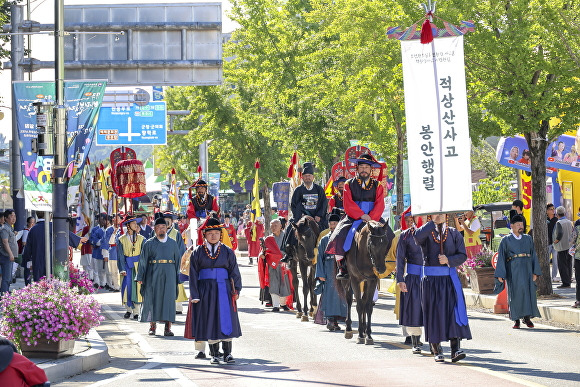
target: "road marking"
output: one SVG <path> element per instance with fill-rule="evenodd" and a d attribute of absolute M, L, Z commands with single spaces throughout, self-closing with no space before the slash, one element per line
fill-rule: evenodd
<path fill-rule="evenodd" d="M 119 374 L 111 378 L 92 384 L 95 387 L 107 385 L 133 375 L 161 366 L 160 369 L 182 386 L 187 387 L 196 387 L 197 385 L 186 377 L 180 370 L 174 367 L 162 367 L 167 362 L 163 357 L 151 355 L 155 351 L 142 335 L 137 332 L 128 324 L 123 320 L 121 316 L 106 304 L 101 305 L 107 315 L 117 324 L 123 327 L 124 331 L 129 333 L 128 336 L 130 340 L 136 343 L 148 358 L 146 364 L 138 368 L 122 374 Z"/>
<path fill-rule="evenodd" d="M 534 387 L 545 387 L 545 385 L 525 380 L 504 372 L 496 371 L 485 368 L 468 363 L 458 363 L 456 364 L 463 367 L 467 367 L 469 368 L 492 376 L 497 377 L 516 383 L 527 386 Z"/>

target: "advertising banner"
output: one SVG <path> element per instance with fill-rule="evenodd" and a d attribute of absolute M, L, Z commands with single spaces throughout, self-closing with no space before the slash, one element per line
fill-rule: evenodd
<path fill-rule="evenodd" d="M 464 60 L 463 36 L 435 38 L 430 44 L 422 44 L 417 40 L 401 41 L 404 84 L 408 155 L 412 207 L 414 214 L 422 214 L 463 211 L 472 208 L 471 183 L 470 141 L 469 135 Z"/>
<path fill-rule="evenodd" d="M 290 182 L 277 182 L 273 184 L 272 190 L 275 203 L 276 201 L 277 211 L 288 211 L 289 207 L 290 197 Z"/>
<path fill-rule="evenodd" d="M 31 140 L 37 138 L 36 113 L 32 103 L 38 100 L 55 100 L 55 89 L 54 82 L 13 82 L 13 89 L 17 112 L 17 123 L 19 137 L 23 175 L 25 203 L 26 209 L 40 211 L 52 211 L 52 185 L 50 181 L 52 170 L 53 156 L 40 156 L 32 152 L 31 145 Z M 67 152 L 69 167 L 68 172 L 71 178 L 68 186 L 77 187 L 73 192 L 78 192 L 81 174 L 93 141 L 98 115 L 107 81 L 95 80 L 93 81 L 65 81 L 64 99 L 67 112 L 66 126 L 67 130 Z"/>

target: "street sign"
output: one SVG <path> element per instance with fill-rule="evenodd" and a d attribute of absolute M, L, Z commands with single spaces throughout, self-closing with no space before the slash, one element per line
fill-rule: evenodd
<path fill-rule="evenodd" d="M 107 107 L 101 107 L 97 128 L 96 145 L 165 145 L 167 141 L 166 112 L 166 106 L 165 102 L 152 102 L 145 106 L 139 106 L 135 104 L 131 104 L 131 106 Z"/>

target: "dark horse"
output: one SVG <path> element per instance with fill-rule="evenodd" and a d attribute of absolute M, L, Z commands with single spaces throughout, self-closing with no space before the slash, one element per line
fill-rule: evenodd
<path fill-rule="evenodd" d="M 319 226 L 313 218 L 305 215 L 296 223 L 290 223 L 289 227 L 293 227 L 296 238 L 298 242 L 295 246 L 290 246 L 287 253 L 293 258 L 290 265 L 290 269 L 293 277 L 294 297 L 296 301 L 297 318 L 302 318 L 302 321 L 309 321 L 308 317 L 308 313 L 312 314 L 314 310 L 314 306 L 317 306 L 317 300 L 314 291 L 315 282 L 314 279 L 315 269 L 313 265 L 313 261 L 315 257 L 315 250 L 317 241 L 320 233 Z M 302 280 L 302 288 L 304 299 L 304 307 L 302 308 L 298 291 L 298 269 L 299 267 Z M 307 298 L 310 292 L 310 308 L 308 308 L 308 302 Z"/>
<path fill-rule="evenodd" d="M 353 292 L 357 302 L 358 328 L 359 333 L 357 343 L 361 344 L 365 343 L 369 345 L 374 344 L 371 334 L 371 317 L 373 310 L 373 297 L 378 281 L 378 275 L 386 270 L 386 257 L 395 236 L 392 230 L 388 224 L 383 225 L 375 221 L 369 221 L 355 236 L 351 249 L 346 253 L 347 265 L 349 273 L 349 279 L 341 281 L 346 297 L 348 308 L 345 333 L 345 338 L 349 339 L 353 337 L 351 313 L 352 298 Z"/>

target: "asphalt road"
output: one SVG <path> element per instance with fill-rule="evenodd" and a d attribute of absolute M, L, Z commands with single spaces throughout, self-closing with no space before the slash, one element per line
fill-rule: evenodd
<path fill-rule="evenodd" d="M 111 361 L 107 367 L 77 376 L 53 385 L 60 386 L 201 386 L 284 386 L 288 385 L 335 386 L 403 386 L 428 385 L 507 386 L 516 385 L 577 386 L 580 382 L 580 368 L 577 352 L 580 347 L 580 332 L 537 324 L 535 329 L 512 330 L 512 323 L 505 318 L 469 310 L 473 340 L 461 342 L 468 358 L 458 363 L 449 362 L 449 345 L 444 343 L 447 360 L 444 364 L 436 363 L 426 350 L 420 355 L 413 355 L 405 344 L 393 312 L 394 296 L 381 294 L 373 315 L 374 345 L 356 345 L 356 337 L 346 341 L 343 332 L 328 332 L 324 326 L 301 321 L 289 312 L 273 313 L 262 306 L 258 300 L 257 267 L 241 265 L 244 287 L 238 304 L 243 336 L 233 341 L 233 354 L 237 361 L 235 365 L 210 365 L 208 360 L 195 360 L 194 342 L 183 338 L 185 315 L 179 315 L 173 330 L 176 336 L 171 338 L 161 336 L 151 337 L 147 335 L 148 324 L 123 319 L 119 293 L 101 293 L 96 296 L 103 304 L 107 320 L 97 329 L 108 345 Z"/>

